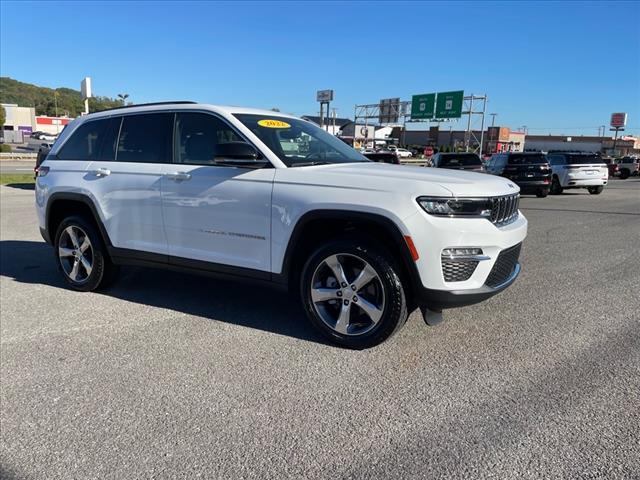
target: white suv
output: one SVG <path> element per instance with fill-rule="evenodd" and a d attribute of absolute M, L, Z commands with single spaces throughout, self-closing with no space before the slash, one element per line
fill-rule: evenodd
<path fill-rule="evenodd" d="M 608 168 L 605 162 L 599 155 L 587 153 L 574 152 L 551 152 L 547 155 L 552 171 L 552 181 L 550 191 L 551 194 L 561 194 L 564 189 L 586 188 L 590 194 L 601 194 L 608 181 Z"/>
<path fill-rule="evenodd" d="M 299 292 L 308 318 L 326 337 L 343 346 L 362 349 L 380 343 L 403 325 L 410 310 L 421 307 L 428 316 L 443 309 L 477 303 L 507 288 L 519 274 L 518 254 L 527 231 L 527 220 L 518 212 L 519 188 L 503 178 L 473 173 L 374 163 L 312 123 L 272 111 L 176 102 L 113 109 L 81 117 L 67 127 L 37 171 L 36 202 L 41 234 L 55 249 L 58 266 L 68 284 L 76 290 L 93 291 L 113 279 L 120 265 L 157 266 L 230 278 L 250 278 Z"/>

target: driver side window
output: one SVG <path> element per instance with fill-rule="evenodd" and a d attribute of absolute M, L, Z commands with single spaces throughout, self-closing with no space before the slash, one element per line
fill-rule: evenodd
<path fill-rule="evenodd" d="M 175 163 L 202 165 L 213 165 L 220 144 L 243 141 L 229 125 L 215 116 L 203 113 L 178 113 L 176 117 L 175 134 Z"/>

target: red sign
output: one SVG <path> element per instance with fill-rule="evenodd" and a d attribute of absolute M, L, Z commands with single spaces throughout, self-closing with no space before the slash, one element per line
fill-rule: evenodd
<path fill-rule="evenodd" d="M 72 120 L 68 118 L 54 117 L 40 116 L 36 116 L 36 125 L 66 125 Z"/>
<path fill-rule="evenodd" d="M 627 114 L 625 113 L 613 113 L 611 116 L 610 126 L 616 128 L 621 128 L 626 126 L 627 118 Z"/>

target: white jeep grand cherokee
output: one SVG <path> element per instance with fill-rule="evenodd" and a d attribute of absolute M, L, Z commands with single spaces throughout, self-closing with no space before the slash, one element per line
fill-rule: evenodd
<path fill-rule="evenodd" d="M 230 278 L 248 278 L 282 286 L 300 294 L 305 311 L 314 326 L 334 343 L 353 348 L 365 348 L 382 342 L 402 326 L 411 310 L 420 306 L 428 318 L 434 311 L 477 303 L 507 288 L 519 275 L 519 251 L 527 231 L 527 220 L 518 212 L 519 188 L 503 178 L 470 172 L 389 165 L 371 162 L 340 140 L 305 120 L 270 111 L 177 102 L 120 108 L 84 116 L 68 125 L 37 172 L 36 201 L 40 228 L 44 239 L 55 247 L 56 262 L 67 283 L 74 289 L 90 292 L 113 280 L 119 265 L 138 265 L 176 269 Z"/>

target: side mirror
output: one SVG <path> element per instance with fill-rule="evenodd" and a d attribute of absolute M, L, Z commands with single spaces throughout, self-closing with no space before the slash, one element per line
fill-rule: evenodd
<path fill-rule="evenodd" d="M 224 166 L 251 168 L 262 168 L 271 164 L 265 159 L 263 159 L 259 152 L 251 145 L 245 142 L 230 142 L 226 143 L 218 144 L 216 150 L 216 154 L 214 158 L 214 164 Z"/>
<path fill-rule="evenodd" d="M 251 145 L 245 142 L 230 142 L 217 145 L 215 159 L 216 161 L 225 159 L 236 160 L 257 160 L 260 156 L 257 150 Z"/>

